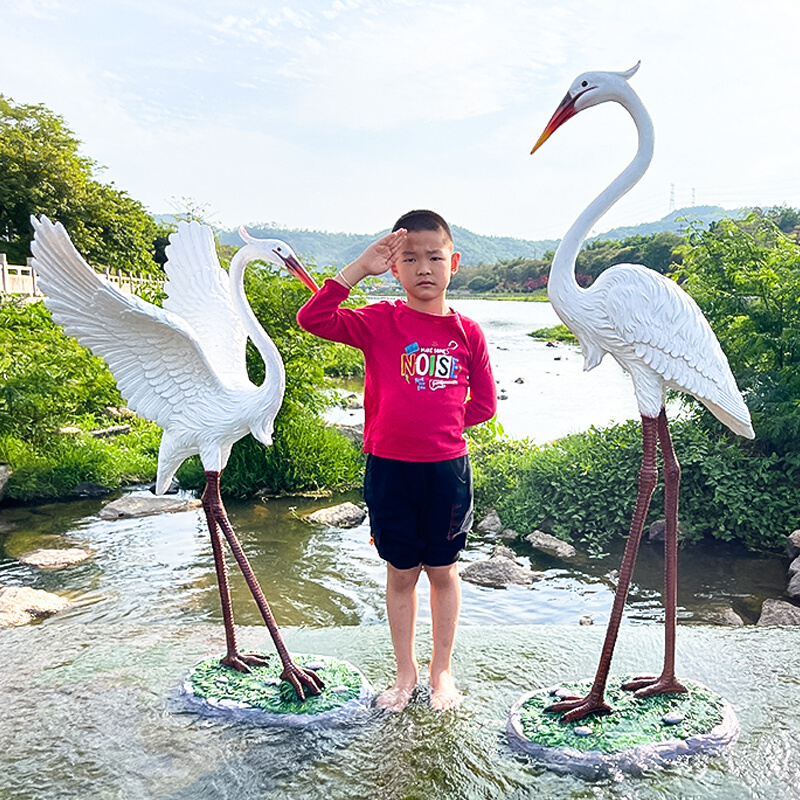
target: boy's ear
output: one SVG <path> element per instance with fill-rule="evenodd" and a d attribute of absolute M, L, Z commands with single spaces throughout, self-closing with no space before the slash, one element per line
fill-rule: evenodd
<path fill-rule="evenodd" d="M 451 259 L 451 275 L 455 274 L 458 270 L 461 255 L 460 252 L 453 252 Z"/>
<path fill-rule="evenodd" d="M 397 270 L 397 266 L 396 262 L 390 266 L 390 270 L 392 274 L 395 278 L 399 279 L 399 276 Z"/>

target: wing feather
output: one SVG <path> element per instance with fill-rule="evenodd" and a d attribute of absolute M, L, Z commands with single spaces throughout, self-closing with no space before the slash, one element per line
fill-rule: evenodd
<path fill-rule="evenodd" d="M 126 295 L 96 273 L 75 249 L 62 225 L 42 216 L 41 220 L 32 219 L 35 235 L 32 247 L 35 268 L 46 297 L 45 303 L 54 319 L 67 333 L 106 361 L 126 402 L 138 414 L 166 428 L 184 412 L 186 407 L 205 397 L 215 397 L 225 389 L 212 369 L 192 328 L 177 315 L 133 296 Z"/>
<path fill-rule="evenodd" d="M 246 374 L 246 348 L 247 334 L 233 306 L 229 275 L 220 265 L 216 252 L 213 233 L 209 227 L 195 222 L 179 222 L 177 231 L 170 236 L 170 242 L 166 249 L 168 260 L 165 266 L 167 281 L 164 286 L 167 296 L 163 306 L 183 319 L 193 328 L 214 371 L 224 381 L 240 381 Z"/>

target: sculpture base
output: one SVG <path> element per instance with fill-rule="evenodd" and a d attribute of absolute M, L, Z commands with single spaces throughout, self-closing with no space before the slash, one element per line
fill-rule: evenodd
<path fill-rule="evenodd" d="M 313 725 L 331 726 L 355 722 L 370 704 L 374 692 L 363 674 L 346 661 L 330 657 L 302 654 L 293 657 L 294 663 L 307 669 L 313 669 L 319 673 L 326 685 L 321 694 L 309 697 L 304 701 L 299 701 L 291 684 L 280 679 L 283 666 L 277 654 L 253 651 L 267 659 L 267 665 L 252 668 L 250 673 L 244 673 L 221 665 L 219 657 L 212 657 L 197 664 L 184 679 L 179 688 L 179 697 L 187 707 L 202 714 L 252 722 L 257 724 L 294 727 Z"/>
<path fill-rule="evenodd" d="M 507 725 L 508 740 L 514 748 L 530 755 L 551 770 L 590 778 L 605 777 L 621 773 L 640 774 L 678 759 L 699 754 L 716 754 L 736 740 L 739 732 L 738 720 L 730 703 L 698 682 L 682 681 L 688 693 L 639 698 L 621 688 L 632 677 L 610 676 L 605 700 L 615 710 L 609 715 L 593 715 L 573 723 L 561 723 L 561 713 L 545 712 L 545 708 L 558 700 L 563 689 L 583 696 L 589 692 L 592 679 L 527 693 L 520 698 L 511 709 Z"/>

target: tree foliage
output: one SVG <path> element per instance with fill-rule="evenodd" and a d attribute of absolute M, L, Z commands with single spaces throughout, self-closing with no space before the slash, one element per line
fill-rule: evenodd
<path fill-rule="evenodd" d="M 29 216 L 43 214 L 64 224 L 77 248 L 92 265 L 135 272 L 152 273 L 160 271 L 152 257 L 154 242 L 160 231 L 154 220 L 140 203 L 111 184 L 105 184 L 94 178 L 99 166 L 80 152 L 80 142 L 66 126 L 62 118 L 41 105 L 20 105 L 0 94 L 0 252 L 5 252 L 10 263 L 25 263 L 32 235 Z"/>
<path fill-rule="evenodd" d="M 769 451 L 800 452 L 800 245 L 781 231 L 768 215 L 754 211 L 745 221 L 722 220 L 706 230 L 692 230 L 680 275 L 685 287 L 698 303 L 718 336 L 738 383 L 748 402 L 759 443 Z"/>

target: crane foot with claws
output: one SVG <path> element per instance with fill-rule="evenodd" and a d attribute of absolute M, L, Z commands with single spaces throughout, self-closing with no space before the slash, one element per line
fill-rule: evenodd
<path fill-rule="evenodd" d="M 268 659 L 260 655 L 249 653 L 235 653 L 227 655 L 220 660 L 220 663 L 227 667 L 234 669 L 240 672 L 247 673 L 251 673 L 251 667 L 266 666 Z"/>
<path fill-rule="evenodd" d="M 636 697 L 646 697 L 665 694 L 675 694 L 686 693 L 687 689 L 673 677 L 670 678 L 662 676 L 658 677 L 654 676 L 638 676 L 623 685 L 623 689 L 634 692 Z"/>
<path fill-rule="evenodd" d="M 324 688 L 325 684 L 314 670 L 301 668 L 290 662 L 285 668 L 281 674 L 281 679 L 290 683 L 294 688 L 298 698 L 303 702 L 306 698 L 306 693 L 303 687 L 307 689 L 310 695 L 319 695 Z"/>
<path fill-rule="evenodd" d="M 585 697 L 576 696 L 565 698 L 547 707 L 545 711 L 558 713 L 565 712 L 560 720 L 564 723 L 577 721 L 593 714 L 609 714 L 612 710 L 610 706 L 603 701 L 602 695 L 594 696 L 591 693 Z"/>

